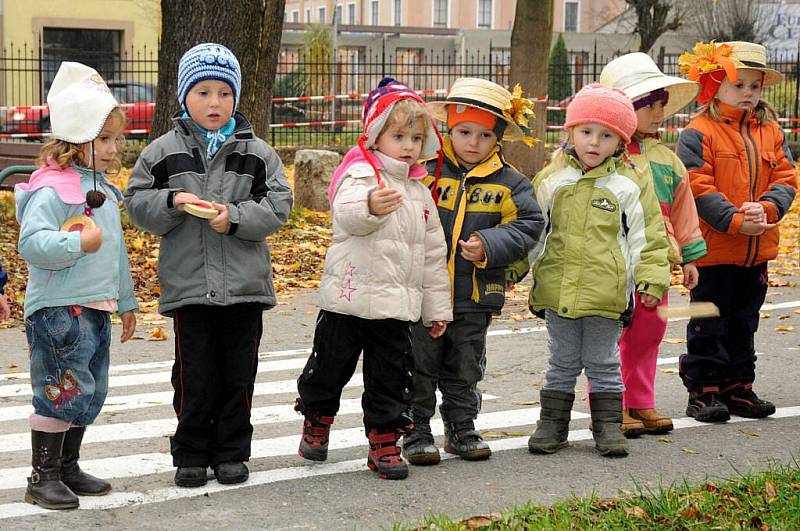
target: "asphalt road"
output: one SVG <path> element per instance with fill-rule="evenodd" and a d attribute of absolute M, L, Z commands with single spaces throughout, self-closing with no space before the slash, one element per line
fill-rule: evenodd
<path fill-rule="evenodd" d="M 343 408 L 334 425 L 329 462 L 313 465 L 295 455 L 302 421 L 290 408 L 295 395 L 294 380 L 300 371 L 312 341 L 316 294 L 302 294 L 265 314 L 265 330 L 254 407 L 255 430 L 250 482 L 226 488 L 211 480 L 204 489 L 181 489 L 174 486 L 167 436 L 174 427 L 169 379 L 173 342 L 139 340 L 113 346 L 111 392 L 98 422 L 87 431 L 81 463 L 86 470 L 111 479 L 115 490 L 108 497 L 82 497 L 80 510 L 52 512 L 22 502 L 30 458 L 27 417 L 30 412 L 30 390 L 24 333 L 17 329 L 0 330 L 0 528 L 31 529 L 54 525 L 62 528 L 215 529 L 365 529 L 391 527 L 393 523 L 419 523 L 429 512 L 457 517 L 494 512 L 528 500 L 546 504 L 575 495 L 611 496 L 687 479 L 691 482 L 735 476 L 739 472 L 763 469 L 772 461 L 788 463 L 800 455 L 800 319 L 800 287 L 770 288 L 756 344 L 759 355 L 756 392 L 778 405 L 776 417 L 758 421 L 735 418 L 727 424 L 706 426 L 685 417 L 686 393 L 677 374 L 677 356 L 684 352 L 685 321 L 671 322 L 661 349 L 657 382 L 658 408 L 676 418 L 676 430 L 666 437 L 645 436 L 631 441 L 631 455 L 624 459 L 603 459 L 594 450 L 588 428 L 585 381 L 579 383 L 571 430 L 572 445 L 554 456 L 531 455 L 525 444 L 538 416 L 538 395 L 547 361 L 547 335 L 540 320 L 525 318 L 521 295 L 489 329 L 487 375 L 481 387 L 486 396 L 479 422 L 495 452 L 490 460 L 476 464 L 449 458 L 436 467 L 413 468 L 407 481 L 383 481 L 366 469 L 366 440 L 363 435 L 359 402 L 361 390 L 360 368 L 344 395 Z M 159 324 L 140 324 L 139 335 L 146 336 L 145 329 Z M 673 293 L 673 305 L 687 298 Z M 161 325 L 171 334 L 171 322 Z"/>

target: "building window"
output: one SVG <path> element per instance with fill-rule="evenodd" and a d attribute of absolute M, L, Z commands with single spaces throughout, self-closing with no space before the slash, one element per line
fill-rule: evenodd
<path fill-rule="evenodd" d="M 493 21 L 493 0 L 478 0 L 478 14 L 477 18 L 478 24 L 477 23 L 478 28 L 491 29 Z"/>
<path fill-rule="evenodd" d="M 311 16 L 311 10 L 312 9 L 308 8 L 305 11 L 305 21 L 307 24 L 311 24 L 312 23 Z"/>
<path fill-rule="evenodd" d="M 393 0 L 393 7 L 392 12 L 393 18 L 392 23 L 396 26 L 400 26 L 402 22 L 402 0 Z"/>
<path fill-rule="evenodd" d="M 352 25 L 353 25 L 357 24 L 356 15 L 356 7 L 355 3 L 349 3 L 347 7 L 348 9 L 348 23 Z"/>
<path fill-rule="evenodd" d="M 564 6 L 564 31 L 569 32 L 577 32 L 579 27 L 579 1 L 565 1 Z"/>
<path fill-rule="evenodd" d="M 337 5 L 335 9 L 336 23 L 341 25 L 344 21 L 343 20 L 343 9 L 342 5 Z"/>
<path fill-rule="evenodd" d="M 291 15 L 291 19 L 292 23 L 299 23 L 299 11 L 297 10 L 293 10 Z"/>
<path fill-rule="evenodd" d="M 379 0 L 371 0 L 369 6 L 370 4 L 370 17 L 371 25 L 375 26 L 379 25 Z"/>
<path fill-rule="evenodd" d="M 448 27 L 449 23 L 449 0 L 433 0 L 433 27 Z"/>
<path fill-rule="evenodd" d="M 326 23 L 326 8 L 324 7 L 319 7 L 318 10 L 318 22 L 323 24 Z"/>

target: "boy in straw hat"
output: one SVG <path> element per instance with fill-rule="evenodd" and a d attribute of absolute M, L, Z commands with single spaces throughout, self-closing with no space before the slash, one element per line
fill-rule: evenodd
<path fill-rule="evenodd" d="M 711 301 L 719 307 L 720 317 L 689 321 L 687 328 L 687 353 L 680 359 L 680 374 L 690 394 L 686 414 L 704 422 L 727 421 L 731 414 L 752 418 L 761 418 L 775 413 L 775 405 L 756 396 L 752 388 L 755 376 L 754 336 L 768 285 L 767 261 L 777 256 L 779 237 L 778 224 L 793 202 L 797 185 L 796 172 L 788 146 L 773 109 L 760 97 L 763 87 L 781 81 L 781 74 L 766 66 L 766 50 L 762 45 L 746 42 L 700 43 L 679 58 L 681 73 L 702 85 L 698 101 L 703 107 L 680 135 L 677 153 L 689 171 L 691 185 L 700 218 L 700 226 L 708 247 L 708 254 L 698 260 L 699 283 L 691 292 L 691 301 Z"/>
<path fill-rule="evenodd" d="M 604 68 L 600 76 L 600 82 L 608 86 L 619 88 L 632 100 L 637 120 L 636 130 L 626 150 L 636 167 L 645 174 L 644 178 L 653 180 L 670 243 L 669 256 L 670 264 L 680 264 L 683 271 L 683 285 L 689 289 L 696 287 L 698 273 L 694 261 L 706 254 L 706 245 L 699 228 L 698 216 L 685 167 L 674 153 L 660 142 L 658 130 L 664 119 L 690 104 L 694 99 L 700 87 L 697 83 L 680 78 L 664 75 L 648 54 L 637 52 L 624 55 L 613 60 Z M 630 325 L 623 330 L 619 343 L 621 370 L 624 386 L 622 431 L 629 437 L 644 433 L 665 433 L 673 429 L 672 420 L 655 410 L 655 385 L 656 365 L 660 343 L 666 330 L 666 322 L 659 317 L 655 308 L 644 308 L 638 297 L 634 297 L 634 309 Z M 666 291 L 659 305 L 666 306 L 668 299 Z"/>
<path fill-rule="evenodd" d="M 435 410 L 437 386 L 442 393 L 441 415 L 445 426 L 445 450 L 469 460 L 487 459 L 492 452 L 473 425 L 482 401 L 477 385 L 483 376 L 486 362 L 485 338 L 493 314 L 499 314 L 503 306 L 507 265 L 524 257 L 543 227 L 541 213 L 533 197 L 529 179 L 512 168 L 503 158 L 501 142 L 521 141 L 532 142 L 527 127 L 531 101 L 521 97 L 519 85 L 513 94 L 496 84 L 482 79 L 460 78 L 452 85 L 446 100 L 428 104 L 435 118 L 448 124 L 449 132 L 443 139 L 444 160 L 435 159 L 428 161 L 428 182 L 438 198 L 438 208 L 448 247 L 447 268 L 452 284 L 454 319 L 442 337 L 432 338 L 421 324 L 414 326 L 414 431 L 404 437 L 403 452 L 410 463 L 417 465 L 437 464 L 441 458 L 431 433 L 430 420 Z"/>

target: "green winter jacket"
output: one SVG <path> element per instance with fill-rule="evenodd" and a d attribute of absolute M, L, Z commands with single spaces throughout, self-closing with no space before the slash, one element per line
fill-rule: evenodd
<path fill-rule="evenodd" d="M 530 309 L 537 311 L 548 309 L 565 318 L 596 316 L 619 319 L 629 306 L 634 290 L 660 299 L 669 286 L 668 242 L 661 213 L 651 179 L 640 176 L 619 158 L 609 158 L 601 165 L 585 173 L 580 162 L 570 154 L 565 154 L 567 166 L 559 168 L 551 164 L 540 172 L 533 180 L 535 194 L 545 219 L 545 229 L 529 256 L 533 267 L 533 285 L 529 299 Z"/>

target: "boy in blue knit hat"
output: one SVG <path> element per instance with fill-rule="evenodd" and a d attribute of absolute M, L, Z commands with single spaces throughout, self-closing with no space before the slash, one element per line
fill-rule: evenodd
<path fill-rule="evenodd" d="M 176 342 L 172 381 L 178 426 L 171 442 L 176 486 L 197 487 L 207 484 L 207 467 L 212 467 L 218 482 L 228 484 L 246 482 L 253 429 L 250 414 L 262 329 L 262 311 L 276 305 L 267 237 L 287 221 L 293 198 L 280 160 L 274 150 L 255 135 L 249 121 L 236 110 L 240 97 L 241 73 L 238 61 L 229 49 L 216 43 L 198 44 L 183 55 L 178 68 L 178 98 L 182 109 L 173 118 L 175 128 L 145 147 L 132 172 L 124 198 L 133 223 L 163 238 L 159 257 L 160 313 L 172 317 Z"/>

